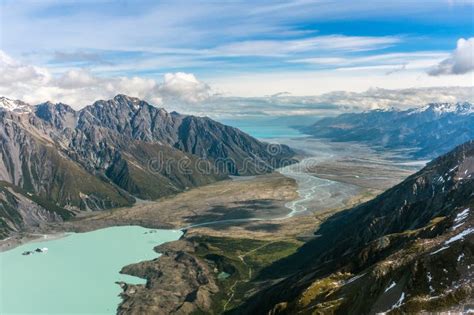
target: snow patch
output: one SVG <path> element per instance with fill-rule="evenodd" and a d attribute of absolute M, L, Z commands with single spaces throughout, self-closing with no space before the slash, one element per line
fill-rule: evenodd
<path fill-rule="evenodd" d="M 461 221 L 465 220 L 469 214 L 470 208 L 466 208 L 466 209 L 456 215 L 456 217 L 454 221 L 455 223 L 459 223 Z"/>
<path fill-rule="evenodd" d="M 433 255 L 438 253 L 448 248 L 449 248 L 449 246 L 446 246 L 442 247 L 434 252 L 433 252 L 429 255 Z"/>
<path fill-rule="evenodd" d="M 396 286 L 396 284 L 393 280 L 392 283 L 385 289 L 384 293 L 390 290 L 391 289 Z"/>
<path fill-rule="evenodd" d="M 9 99 L 5 97 L 0 97 L 0 109 L 17 112 L 18 113 L 24 113 L 31 112 L 32 108 L 31 106 L 23 102 L 22 101 Z"/>
<path fill-rule="evenodd" d="M 452 237 L 444 243 L 446 244 L 446 245 L 454 242 L 460 240 L 464 239 L 464 237 L 474 232 L 474 228 L 471 227 Z"/>
<path fill-rule="evenodd" d="M 363 273 L 363 274 L 355 276 L 346 281 L 344 285 L 346 285 L 353 282 L 362 277 L 367 273 Z"/>
<path fill-rule="evenodd" d="M 449 172 L 450 173 L 457 169 L 459 166 L 460 165 L 456 165 L 456 166 L 450 169 Z"/>
<path fill-rule="evenodd" d="M 403 291 L 398 301 L 391 307 L 390 311 L 400 307 L 402 305 L 405 298 L 405 294 Z"/>
<path fill-rule="evenodd" d="M 452 228 L 452 230 L 455 230 L 464 224 L 466 222 L 462 222 L 467 218 L 469 214 L 470 208 L 467 208 L 461 212 L 457 214 L 454 220 L 455 225 Z"/>
<path fill-rule="evenodd" d="M 414 110 L 410 114 L 414 113 L 418 113 L 425 112 L 429 110 L 433 112 L 438 115 L 453 114 L 464 115 L 468 115 L 474 113 L 474 106 L 467 102 L 463 103 L 459 102 L 457 103 L 432 103 Z"/>
<path fill-rule="evenodd" d="M 461 223 L 460 223 L 452 227 L 452 229 L 453 231 L 460 227 L 460 226 L 464 225 L 464 222 L 463 222 Z"/>

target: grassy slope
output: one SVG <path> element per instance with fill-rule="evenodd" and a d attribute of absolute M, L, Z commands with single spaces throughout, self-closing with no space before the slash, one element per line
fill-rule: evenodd
<path fill-rule="evenodd" d="M 302 243 L 294 239 L 289 238 L 274 241 L 223 237 L 198 236 L 189 239 L 198 244 L 196 255 L 206 260 L 215 271 L 217 277 L 221 272 L 225 272 L 230 275 L 226 278 L 218 278 L 218 284 L 221 290 L 213 298 L 214 302 L 212 312 L 218 314 L 231 309 L 240 304 L 244 300 L 248 293 L 255 289 L 257 284 L 252 281 L 258 276 L 260 270 L 277 260 L 287 256 L 293 254 Z"/>
<path fill-rule="evenodd" d="M 134 201 L 129 198 L 125 197 L 119 190 L 109 183 L 87 172 L 79 165 L 57 153 L 53 148 L 46 148 L 47 152 L 46 161 L 52 164 L 53 174 L 50 180 L 52 184 L 49 186 L 49 190 L 41 194 L 43 198 L 50 198 L 61 205 L 68 204 L 83 209 L 87 208 L 84 202 L 84 196 L 88 196 L 103 199 L 106 206 L 122 206 L 129 205 Z"/>
<path fill-rule="evenodd" d="M 112 180 L 120 187 L 135 195 L 143 199 L 155 199 L 177 193 L 189 188 L 211 183 L 215 181 L 227 177 L 216 172 L 203 173 L 196 169 L 197 164 L 196 157 L 167 146 L 136 141 L 126 150 L 122 150 L 121 159 L 115 161 L 113 165 L 106 172 L 107 176 Z M 201 161 L 201 165 L 204 163 L 210 167 L 210 164 Z"/>

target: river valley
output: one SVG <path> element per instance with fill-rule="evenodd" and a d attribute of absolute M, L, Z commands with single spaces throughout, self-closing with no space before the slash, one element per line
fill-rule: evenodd
<path fill-rule="evenodd" d="M 279 131 L 279 138 L 271 138 L 267 127 L 254 135 L 270 142 L 288 144 L 302 153 L 302 162 L 278 170 L 276 174 L 258 176 L 254 178 L 228 180 L 199 188 L 157 201 L 137 204 L 133 207 L 95 213 L 58 226 L 50 226 L 39 232 L 68 233 L 65 237 L 49 241 L 35 240 L 0 254 L 0 314 L 24 313 L 28 314 L 55 313 L 60 314 L 72 309 L 79 313 L 98 314 L 114 314 L 120 301 L 119 293 L 123 290 L 115 283 L 120 281 L 139 286 L 145 283 L 145 279 L 119 274 L 120 269 L 128 264 L 154 259 L 160 255 L 152 250 L 157 245 L 177 240 L 182 236 L 182 228 L 191 237 L 198 235 L 206 235 L 214 237 L 253 238 L 268 239 L 293 237 L 310 234 L 321 219 L 317 214 L 343 208 L 374 196 L 383 189 L 397 183 L 417 169 L 423 163 L 395 166 L 392 158 L 356 144 L 331 144 L 292 133 L 284 137 L 284 129 Z M 47 252 L 24 256 L 23 252 L 45 247 L 49 248 Z M 370 174 L 384 174 L 385 177 L 375 178 L 364 172 L 368 164 L 372 167 Z M 334 170 L 335 164 L 347 166 Z M 265 243 L 255 248 L 265 248 Z"/>

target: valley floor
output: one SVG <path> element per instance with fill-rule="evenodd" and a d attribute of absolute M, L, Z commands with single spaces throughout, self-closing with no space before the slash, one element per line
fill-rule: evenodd
<path fill-rule="evenodd" d="M 123 302 L 119 308 L 119 312 L 136 314 L 157 313 L 221 312 L 229 310 L 238 305 L 245 297 L 270 284 L 258 280 L 260 270 L 277 260 L 293 253 L 304 241 L 314 237 L 313 233 L 321 222 L 337 211 L 368 200 L 412 173 L 414 169 L 394 165 L 379 155 L 364 148 L 352 145 L 332 145 L 315 141 L 305 153 L 310 156 L 291 169 L 272 174 L 253 177 L 226 180 L 151 202 L 141 202 L 132 207 L 87 214 L 61 224 L 46 225 L 28 233 L 16 235 L 0 242 L 0 249 L 8 249 L 39 235 L 60 235 L 65 232 L 84 232 L 112 226 L 129 225 L 138 225 L 149 228 L 182 228 L 187 232 L 180 240 L 162 245 L 157 250 L 163 254 L 160 259 L 139 263 L 125 267 L 122 272 L 146 278 L 148 285 L 124 285 Z M 308 147 L 308 139 L 299 139 L 288 143 L 297 148 Z M 310 194 L 301 187 L 314 179 L 318 184 L 317 190 L 310 186 Z M 378 174 L 376 178 L 368 178 L 366 174 Z"/>

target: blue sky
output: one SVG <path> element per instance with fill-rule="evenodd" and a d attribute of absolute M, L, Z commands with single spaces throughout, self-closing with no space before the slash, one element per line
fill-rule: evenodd
<path fill-rule="evenodd" d="M 296 0 L 284 1 L 70 1 L 46 0 L 42 1 L 0 0 L 0 48 L 12 64 L 35 67 L 49 84 L 63 76 L 71 90 L 76 79 L 78 88 L 84 88 L 86 84 L 111 79 L 116 87 L 118 78 L 141 79 L 144 85 L 162 84 L 165 74 L 181 73 L 193 76 L 167 76 L 175 81 L 178 90 L 178 80 L 187 80 L 217 94 L 245 97 L 263 96 L 287 91 L 295 95 L 316 95 L 338 90 L 360 92 L 373 88 L 401 89 L 434 86 L 473 86 L 473 78 L 471 70 L 464 59 L 461 72 L 456 70 L 455 50 L 461 38 L 468 40 L 474 33 L 474 1 L 439 0 L 399 1 Z M 463 48 L 465 57 L 467 50 L 473 51 L 469 41 Z M 141 84 L 135 93 L 141 96 L 145 88 Z M 51 87 L 49 94 L 45 91 L 39 95 L 55 97 Z"/>

